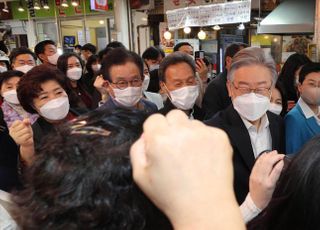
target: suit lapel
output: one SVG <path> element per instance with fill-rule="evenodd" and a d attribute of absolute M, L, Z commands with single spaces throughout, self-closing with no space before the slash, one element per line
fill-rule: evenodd
<path fill-rule="evenodd" d="M 267 111 L 267 115 L 269 122 L 269 126 L 272 142 L 272 150 L 279 150 L 280 148 L 280 142 L 279 144 L 280 137 L 279 128 L 280 130 L 279 124 L 276 123 L 271 115 Z"/>
<path fill-rule="evenodd" d="M 233 147 L 238 149 L 239 153 L 243 159 L 247 166 L 250 171 L 254 165 L 255 159 L 250 138 L 248 131 L 239 115 L 234 109 L 232 105 L 227 109 L 229 124 L 230 124 L 229 131 L 228 133 L 231 140 L 231 141 L 234 145 Z M 236 151 L 233 152 L 236 154 Z"/>

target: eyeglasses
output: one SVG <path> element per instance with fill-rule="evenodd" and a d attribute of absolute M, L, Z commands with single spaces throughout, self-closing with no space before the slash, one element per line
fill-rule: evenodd
<path fill-rule="evenodd" d="M 113 83 L 113 82 L 110 84 L 114 84 L 116 87 L 117 88 L 121 90 L 126 89 L 129 85 L 133 87 L 138 87 L 142 86 L 142 80 L 140 79 L 135 79 L 131 81 L 129 81 L 121 80 L 117 82 Z"/>
<path fill-rule="evenodd" d="M 248 87 L 236 87 L 232 82 L 233 87 L 237 90 L 242 94 L 248 94 L 252 92 L 256 93 L 255 94 L 264 96 L 270 94 L 271 88 L 272 87 L 267 88 L 265 87 L 261 87 L 253 89 L 252 89 Z"/>

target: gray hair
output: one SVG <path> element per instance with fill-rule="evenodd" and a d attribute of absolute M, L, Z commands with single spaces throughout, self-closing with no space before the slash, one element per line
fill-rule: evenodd
<path fill-rule="evenodd" d="M 256 47 L 249 47 L 241 50 L 233 57 L 231 65 L 230 70 L 227 77 L 229 81 L 233 81 L 234 79 L 234 74 L 236 70 L 242 67 L 246 66 L 255 65 L 259 65 L 267 68 L 270 72 L 272 76 L 272 83 L 274 86 L 276 82 L 278 77 L 277 74 L 275 62 L 273 58 L 272 58 L 270 54 L 266 54 L 263 49 Z"/>

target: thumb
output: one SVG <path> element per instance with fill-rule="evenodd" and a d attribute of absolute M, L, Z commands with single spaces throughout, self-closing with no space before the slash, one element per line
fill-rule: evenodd
<path fill-rule="evenodd" d="M 130 158 L 133 170 L 133 176 L 135 180 L 140 178 L 143 173 L 144 167 L 145 169 L 148 163 L 147 160 L 147 156 L 145 150 L 145 145 L 143 136 L 141 136 L 132 146 L 130 150 Z"/>
<path fill-rule="evenodd" d="M 23 123 L 27 126 L 31 126 L 31 123 L 29 118 L 25 118 L 23 121 Z"/>

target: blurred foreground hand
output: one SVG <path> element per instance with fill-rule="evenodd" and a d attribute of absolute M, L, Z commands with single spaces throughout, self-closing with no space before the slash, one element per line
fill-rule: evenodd
<path fill-rule="evenodd" d="M 141 138 L 132 146 L 130 154 L 133 167 L 133 176 L 135 181 L 146 194 L 170 219 L 175 229 L 221 229 L 236 230 L 245 229 L 233 190 L 232 150 L 227 135 L 221 130 L 206 126 L 197 120 L 190 120 L 182 111 L 174 110 L 165 117 L 159 114 L 151 116 L 144 124 L 144 132 Z"/>

